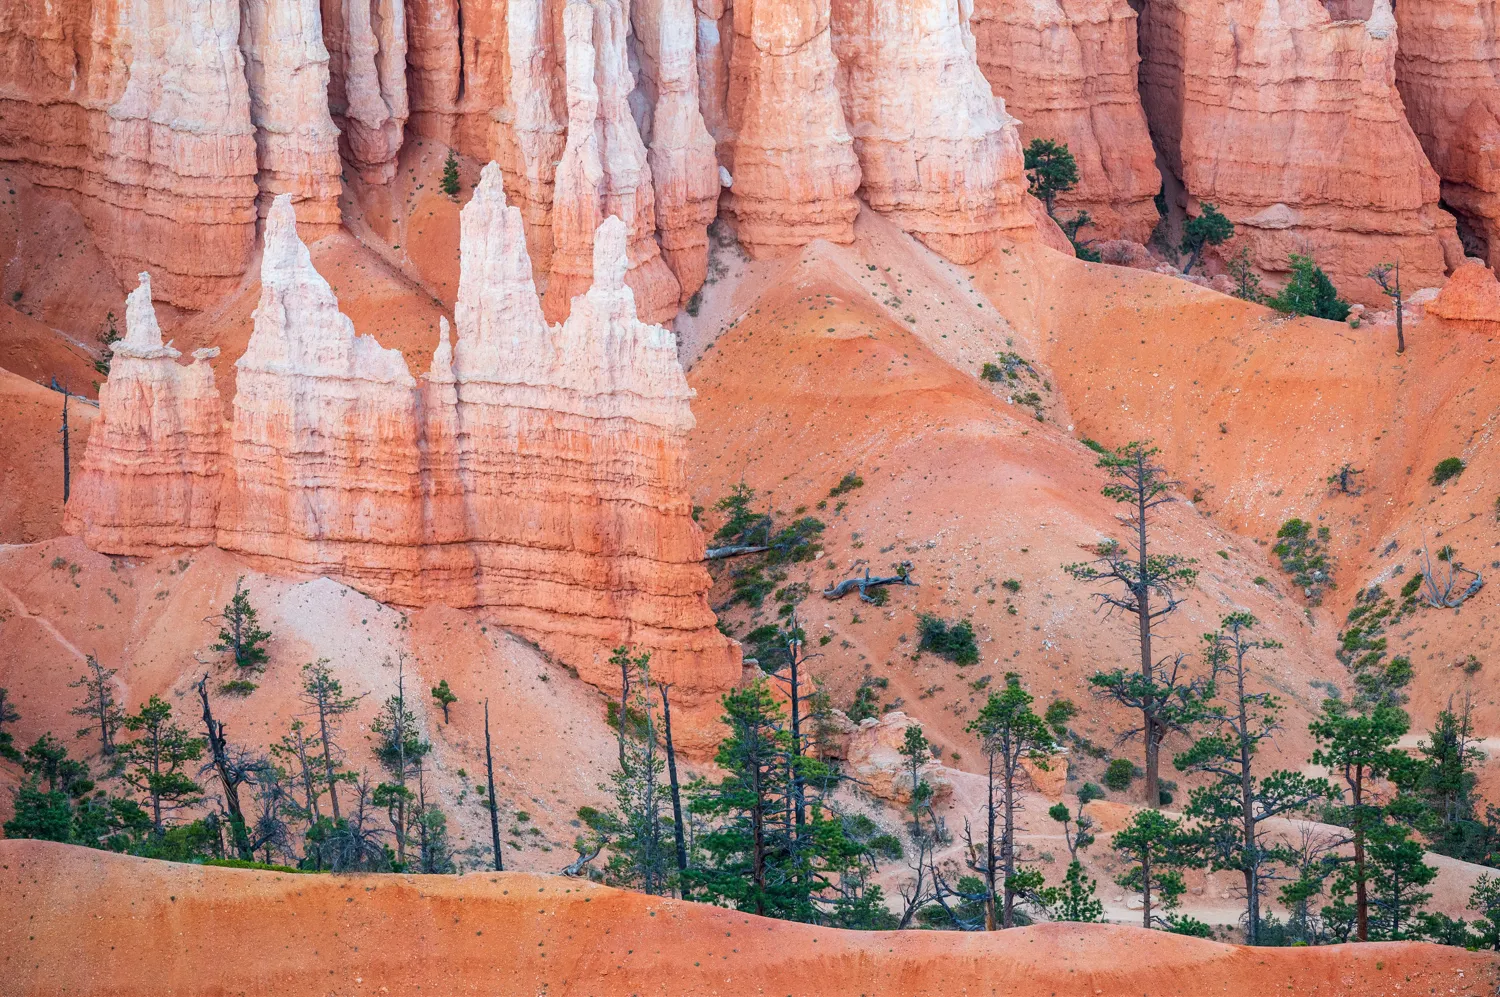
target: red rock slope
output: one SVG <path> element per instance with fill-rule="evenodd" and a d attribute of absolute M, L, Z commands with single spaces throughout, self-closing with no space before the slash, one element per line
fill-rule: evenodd
<path fill-rule="evenodd" d="M 1500 964 L 1494 955 L 1430 945 L 1395 943 L 1307 949 L 1249 949 L 1114 926 L 1053 925 L 989 935 L 846 932 L 762 919 L 722 909 L 595 887 L 559 877 L 482 873 L 459 877 L 360 876 L 348 878 L 217 869 L 133 859 L 60 845 L 4 841 L 0 850 L 0 972 L 10 994 L 258 994 L 460 993 L 579 995 L 646 994 L 804 994 L 837 995 L 1010 994 L 1104 997 L 1127 994 L 1184 995 L 1491 993 Z"/>

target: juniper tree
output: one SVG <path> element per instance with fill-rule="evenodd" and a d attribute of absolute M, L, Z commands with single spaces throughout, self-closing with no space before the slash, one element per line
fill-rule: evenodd
<path fill-rule="evenodd" d="M 1001 796 L 998 806 L 1002 822 L 999 862 L 1004 874 L 1002 908 L 998 922 L 1000 927 L 1014 927 L 1014 905 L 1018 893 L 1015 857 L 1017 785 L 1022 758 L 1040 759 L 1057 748 L 1052 730 L 1031 708 L 1034 698 L 1022 688 L 1019 676 L 1013 673 L 1006 676 L 1004 689 L 991 695 L 967 729 L 979 737 L 986 760 L 987 794 L 985 812 L 986 828 L 983 872 L 986 885 L 986 930 L 996 930 L 996 857 L 997 777 Z"/>
<path fill-rule="evenodd" d="M 1145 790 L 1147 806 L 1160 806 L 1159 749 L 1169 732 L 1182 729 L 1190 720 L 1198 690 L 1184 675 L 1181 656 L 1154 657 L 1153 627 L 1180 607 L 1179 593 L 1193 584 L 1197 574 L 1193 560 L 1173 553 L 1155 553 L 1152 544 L 1151 523 L 1154 510 L 1175 500 L 1170 490 L 1178 484 L 1157 461 L 1158 449 L 1138 440 L 1101 454 L 1098 464 L 1111 478 L 1101 493 L 1130 508 L 1125 520 L 1133 535 L 1128 547 L 1111 538 L 1098 545 L 1094 561 L 1064 566 L 1076 580 L 1107 586 L 1097 594 L 1107 614 L 1117 611 L 1133 618 L 1139 646 L 1139 669 L 1133 673 L 1120 669 L 1096 673 L 1089 679 L 1097 692 L 1142 715 L 1140 733 L 1144 747 Z"/>
<path fill-rule="evenodd" d="M 203 740 L 191 736 L 173 721 L 171 705 L 154 694 L 137 712 L 126 716 L 121 723 L 125 730 L 139 736 L 119 746 L 128 766 L 124 774 L 125 781 L 149 800 L 151 829 L 158 839 L 166 832 L 166 818 L 174 812 L 193 806 L 201 800 L 202 789 L 185 771 L 186 764 L 200 760 L 204 746 Z"/>
<path fill-rule="evenodd" d="M 221 613 L 222 625 L 218 635 L 218 642 L 212 645 L 212 650 L 230 653 L 237 667 L 244 669 L 260 669 L 268 659 L 268 652 L 263 645 L 271 636 L 270 632 L 260 628 L 258 624 L 258 613 L 250 602 L 249 593 L 242 588 L 243 578 L 238 578 L 236 582 L 235 592 L 229 603 L 225 605 Z"/>
<path fill-rule="evenodd" d="M 88 719 L 90 724 L 77 730 L 76 736 L 80 738 L 96 730 L 99 736 L 102 756 L 108 757 L 115 753 L 115 735 L 123 718 L 123 712 L 116 701 L 111 680 L 116 673 L 116 669 L 104 669 L 94 655 L 90 654 L 85 657 L 89 671 L 75 681 L 69 684 L 69 688 L 80 688 L 84 690 L 82 703 L 69 711 L 70 715 Z"/>
<path fill-rule="evenodd" d="M 1294 863 L 1297 854 L 1264 826 L 1268 820 L 1305 811 L 1316 802 L 1333 796 L 1333 787 L 1324 781 L 1294 771 L 1276 770 L 1261 776 L 1256 773 L 1256 755 L 1262 745 L 1272 743 L 1280 728 L 1281 705 L 1274 695 L 1249 689 L 1249 664 L 1252 654 L 1282 647 L 1277 641 L 1250 636 L 1258 621 L 1248 612 L 1226 614 L 1216 632 L 1205 636 L 1207 658 L 1213 671 L 1212 693 L 1198 721 L 1203 732 L 1186 751 L 1176 756 L 1174 764 L 1179 771 L 1208 776 L 1213 780 L 1192 790 L 1185 815 L 1196 820 L 1207 845 L 1207 858 L 1213 870 L 1238 871 L 1244 878 L 1246 942 L 1258 945 L 1262 922 L 1261 903 L 1274 865 Z"/>
<path fill-rule="evenodd" d="M 333 820 L 338 823 L 341 817 L 337 783 L 346 777 L 337 768 L 338 753 L 334 739 L 342 716 L 355 710 L 361 697 L 344 695 L 341 683 L 333 676 L 328 659 L 320 659 L 304 665 L 301 700 L 316 717 L 318 727 L 317 740 L 322 755 L 324 784 L 329 794 Z"/>

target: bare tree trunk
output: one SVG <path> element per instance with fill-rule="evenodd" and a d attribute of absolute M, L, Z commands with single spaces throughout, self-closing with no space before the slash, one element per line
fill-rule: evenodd
<path fill-rule="evenodd" d="M 1002 843 L 1002 860 L 1005 873 L 1004 898 L 1002 916 L 1002 925 L 1006 928 L 1014 927 L 1014 903 L 1015 895 L 1012 889 L 1015 851 L 1014 766 L 1007 757 L 1004 776 L 1004 839 Z"/>
<path fill-rule="evenodd" d="M 670 714 L 669 693 L 670 686 L 664 683 L 658 683 L 663 705 L 665 743 L 673 813 L 676 860 L 679 872 L 685 872 L 687 868 L 684 827 L 679 784 Z"/>
<path fill-rule="evenodd" d="M 986 893 L 985 901 L 986 931 L 993 931 L 997 929 L 995 902 L 996 886 L 995 888 L 996 857 L 994 844 L 996 817 L 996 810 L 994 796 L 994 751 L 989 751 L 988 756 L 987 784 L 986 833 L 986 864 L 985 871 Z"/>
<path fill-rule="evenodd" d="M 1156 704 L 1149 697 L 1143 712 L 1143 727 L 1146 805 L 1154 809 L 1160 807 L 1159 762 L 1159 749 L 1160 737 L 1156 722 Z M 1153 666 L 1150 597 L 1150 587 L 1141 583 L 1135 593 L 1138 615 L 1141 673 L 1148 686 L 1153 680 Z M 1146 579 L 1148 566 L 1147 501 L 1145 457 L 1138 454 L 1136 474 L 1138 565 L 1138 579 Z"/>
<path fill-rule="evenodd" d="M 319 692 L 318 697 L 318 710 L 323 757 L 327 787 L 329 793 L 333 818 L 336 823 L 341 820 L 340 808 L 336 788 L 338 778 L 331 755 L 331 746 L 328 722 L 327 701 L 326 693 Z"/>
<path fill-rule="evenodd" d="M 238 791 L 239 783 L 231 770 L 223 724 L 214 720 L 206 687 L 208 676 L 205 672 L 197 686 L 203 708 L 203 717 L 214 765 L 224 790 L 225 802 L 236 850 L 240 858 L 251 862 L 254 856 L 249 840 Z"/>
<path fill-rule="evenodd" d="M 1361 942 L 1368 941 L 1369 934 L 1366 856 L 1365 845 L 1364 817 L 1362 811 L 1363 779 L 1363 765 L 1355 767 L 1355 778 L 1353 782 L 1353 803 L 1359 816 L 1353 837 L 1353 846 L 1356 871 L 1356 895 L 1357 937 Z"/>
<path fill-rule="evenodd" d="M 1150 847 L 1149 842 L 1143 851 L 1142 858 L 1143 906 L 1143 927 L 1148 930 L 1152 928 L 1152 887 L 1150 853 Z"/>
<path fill-rule="evenodd" d="M 64 388 L 64 403 L 62 411 L 61 433 L 62 437 L 63 489 L 64 504 L 70 499 L 70 436 L 68 418 L 68 405 L 69 395 Z"/>
<path fill-rule="evenodd" d="M 497 871 L 504 871 L 501 847 L 501 841 L 494 775 L 488 705 L 487 697 L 484 704 L 485 738 L 485 746 L 487 773 L 488 802 L 491 831 L 494 868 Z"/>

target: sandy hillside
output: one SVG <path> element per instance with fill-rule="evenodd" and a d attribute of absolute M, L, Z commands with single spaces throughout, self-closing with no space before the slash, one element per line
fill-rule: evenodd
<path fill-rule="evenodd" d="M 1061 997 L 1286 993 L 1383 997 L 1414 993 L 1487 994 L 1494 990 L 1498 965 L 1494 955 L 1415 943 L 1253 950 L 1121 927 L 1057 925 L 986 935 L 939 933 L 854 933 L 767 920 L 717 908 L 595 887 L 556 877 L 485 873 L 454 877 L 331 877 L 213 869 L 125 858 L 58 845 L 0 841 L 0 957 L 16 994 L 310 992 L 340 995 L 469 990 L 481 981 L 488 992 L 562 995 L 816 993 L 824 997 L 939 994 L 1054 995 Z"/>
<path fill-rule="evenodd" d="M 31 543 L 60 535 L 63 501 L 62 394 L 9 371 L 0 368 L 0 544 Z M 76 474 L 84 452 L 88 431 L 99 411 L 95 406 L 74 398 L 68 404 L 70 446 L 69 465 Z"/>

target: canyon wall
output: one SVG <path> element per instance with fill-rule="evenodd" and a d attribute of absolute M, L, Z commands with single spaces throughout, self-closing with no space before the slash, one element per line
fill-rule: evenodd
<path fill-rule="evenodd" d="M 278 195 L 268 214 L 254 330 L 236 371 L 232 426 L 223 434 L 220 400 L 207 363 L 179 366 L 154 321 L 148 280 L 130 299 L 129 334 L 116 349 L 115 371 L 101 390 L 101 417 L 87 447 L 83 474 L 68 509 L 68 528 L 105 553 L 141 553 L 158 547 L 216 545 L 283 574 L 331 576 L 390 604 L 482 607 L 488 619 L 537 641 L 603 689 L 619 682 L 608 653 L 621 643 L 652 652 L 654 673 L 679 691 L 689 749 L 712 743 L 715 698 L 739 680 L 739 647 L 718 632 L 707 598 L 710 583 L 686 485 L 685 435 L 694 423 L 672 332 L 638 319 L 629 274 L 629 227 L 611 215 L 592 238 L 592 282 L 562 325 L 547 325 L 534 284 L 521 210 L 507 204 L 500 169 L 491 162 L 461 216 L 461 272 L 453 343 L 446 322 L 428 374 L 412 379 L 401 354 L 357 333 L 299 238 L 290 195 Z"/>
<path fill-rule="evenodd" d="M 1153 201 L 1162 184 L 1138 88 L 1137 15 L 1125 0 L 975 0 L 972 17 L 979 66 L 996 94 L 1019 120 L 1021 140 L 1050 139 L 1067 145 L 1078 163 L 1079 185 L 1056 199 L 1063 217 L 1086 209 L 1094 223 L 1080 233 L 1085 238 L 1123 238 L 1145 243 L 1160 218 Z"/>
<path fill-rule="evenodd" d="M 1419 3 L 1400 3 L 1394 8 L 1399 30 L 1397 84 L 1405 104 L 1407 117 L 1441 180 L 1443 202 L 1456 214 L 1469 251 L 1493 266 L 1500 262 L 1500 36 L 1500 5 L 1493 0 L 1425 0 Z"/>
<path fill-rule="evenodd" d="M 1151 0 L 1142 10 L 1142 94 L 1153 135 L 1170 169 L 1183 185 L 1190 214 L 1203 202 L 1212 202 L 1237 225 L 1235 245 L 1248 244 L 1255 266 L 1272 275 L 1286 274 L 1289 253 L 1311 254 L 1345 294 L 1373 304 L 1386 300 L 1364 275 L 1373 265 L 1400 258 L 1407 288 L 1437 286 L 1462 257 L 1452 217 L 1438 207 L 1439 181 L 1407 121 L 1395 82 L 1397 31 L 1389 0 L 1374 0 L 1367 20 L 1335 20 L 1319 0 Z"/>

